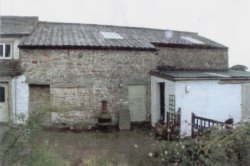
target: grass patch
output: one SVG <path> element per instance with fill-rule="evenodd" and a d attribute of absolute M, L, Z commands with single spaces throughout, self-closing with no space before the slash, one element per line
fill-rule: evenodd
<path fill-rule="evenodd" d="M 42 107 L 38 109 L 33 111 L 28 120 L 24 121 L 26 122 L 18 125 L 10 123 L 3 136 L 1 143 L 1 147 L 0 151 L 2 158 L 0 165 L 7 166 L 38 166 L 42 165 L 51 166 L 68 166 L 69 164 L 65 161 L 59 158 L 51 149 L 47 148 L 38 148 L 33 143 L 36 137 L 43 127 L 41 125 L 46 114 L 52 110 L 56 110 L 49 107 Z M 21 119 L 24 120 L 24 118 Z"/>

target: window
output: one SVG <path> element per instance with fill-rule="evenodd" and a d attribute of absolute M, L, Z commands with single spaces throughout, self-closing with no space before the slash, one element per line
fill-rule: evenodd
<path fill-rule="evenodd" d="M 4 51 L 3 46 L 5 45 L 0 45 L 0 57 L 2 58 L 4 54 L 3 53 L 3 49 Z"/>
<path fill-rule="evenodd" d="M 182 36 L 181 38 L 185 40 L 194 44 L 205 44 L 203 42 L 197 39 L 191 38 L 193 37 Z"/>
<path fill-rule="evenodd" d="M 11 44 L 1 44 L 0 42 L 0 59 L 10 59 L 11 57 Z"/>
<path fill-rule="evenodd" d="M 123 39 L 123 37 L 117 33 L 115 32 L 100 32 L 105 39 Z"/>
<path fill-rule="evenodd" d="M 5 102 L 5 88 L 0 86 L 0 102 Z"/>

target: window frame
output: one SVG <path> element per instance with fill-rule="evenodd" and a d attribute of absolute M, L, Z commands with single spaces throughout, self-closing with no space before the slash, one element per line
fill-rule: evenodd
<path fill-rule="evenodd" d="M 0 43 L 1 46 L 2 44 L 3 48 L 3 56 L 0 56 L 0 59 L 12 59 L 12 48 L 13 48 L 11 43 Z M 10 54 L 9 52 L 10 56 L 8 57 L 6 57 L 5 53 L 6 51 L 6 45 L 10 45 Z"/>

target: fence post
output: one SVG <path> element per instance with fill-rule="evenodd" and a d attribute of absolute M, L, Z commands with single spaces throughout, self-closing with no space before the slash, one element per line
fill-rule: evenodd
<path fill-rule="evenodd" d="M 177 115 L 177 126 L 179 127 L 178 140 L 180 139 L 181 133 L 181 108 L 178 108 Z"/>
<path fill-rule="evenodd" d="M 171 127 L 170 124 L 171 124 L 170 119 L 170 114 L 171 113 L 167 112 L 167 127 L 166 125 L 167 129 L 166 127 L 167 133 L 167 140 L 170 141 L 170 134 L 171 136 L 170 127 Z"/>
<path fill-rule="evenodd" d="M 191 124 L 191 135 L 193 139 L 195 137 L 194 132 L 195 119 L 195 115 L 196 114 L 192 113 Z"/>

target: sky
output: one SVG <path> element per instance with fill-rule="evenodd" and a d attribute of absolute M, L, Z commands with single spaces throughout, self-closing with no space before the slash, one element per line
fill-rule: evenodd
<path fill-rule="evenodd" d="M 102 24 L 128 26 L 144 27 L 186 31 L 197 32 L 202 36 L 204 36 L 229 47 L 229 66 L 240 64 L 246 65 L 250 70 L 250 42 L 247 41 L 250 39 L 250 0 L 0 0 L 0 15 L 38 16 L 40 21 L 69 22 Z"/>

